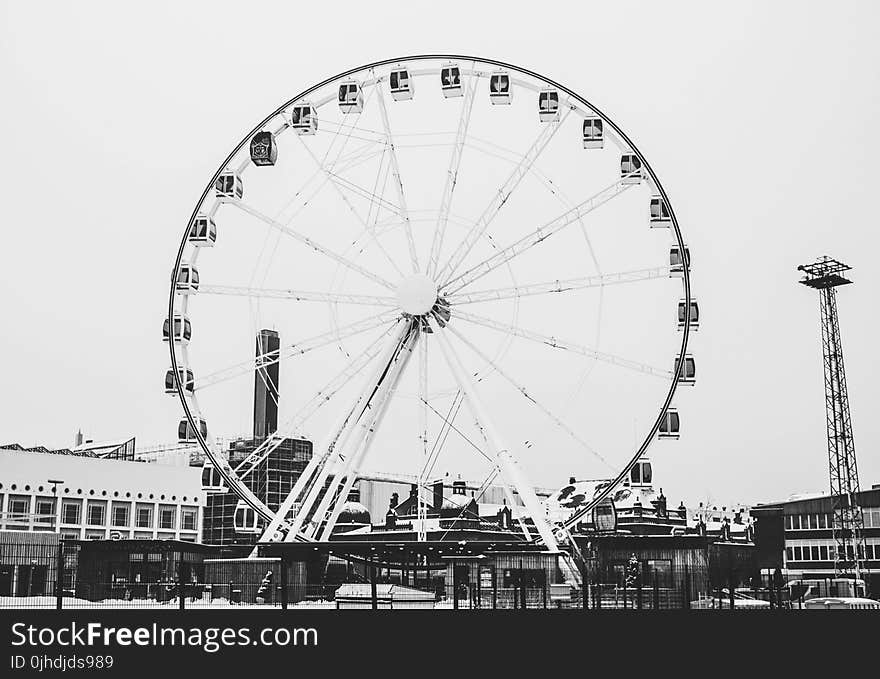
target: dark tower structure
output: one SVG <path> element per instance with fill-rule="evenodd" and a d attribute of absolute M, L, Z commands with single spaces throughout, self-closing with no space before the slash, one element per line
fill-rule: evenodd
<path fill-rule="evenodd" d="M 254 400 L 254 411 L 253 434 L 255 440 L 262 440 L 274 433 L 277 429 L 278 411 L 279 377 L 279 361 L 280 339 L 277 331 L 262 329 L 256 337 L 256 350 Z"/>
<path fill-rule="evenodd" d="M 853 282 L 842 275 L 852 267 L 823 255 L 816 263 L 798 266 L 804 274 L 801 284 L 819 291 L 823 353 L 826 412 L 826 422 L 832 507 L 832 529 L 836 548 L 834 556 L 836 573 L 841 575 L 852 574 L 860 578 L 862 561 L 865 555 L 862 512 L 856 503 L 856 493 L 860 490 L 847 391 L 836 299 L 836 287 Z"/>

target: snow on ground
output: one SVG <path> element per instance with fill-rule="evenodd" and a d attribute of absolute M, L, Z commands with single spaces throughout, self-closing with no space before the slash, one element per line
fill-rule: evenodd
<path fill-rule="evenodd" d="M 150 599 L 111 599 L 100 601 L 91 601 L 74 597 L 63 597 L 63 609 L 178 609 L 178 599 L 166 602 L 160 602 Z M 56 598 L 52 596 L 7 597 L 0 597 L 0 608 L 56 609 Z M 235 608 L 258 609 L 280 609 L 280 604 L 262 604 L 250 603 L 234 604 L 223 598 L 218 598 L 211 601 L 201 600 L 192 601 L 185 600 L 185 609 L 206 609 Z M 289 608 L 302 609 L 336 609 L 336 603 L 332 601 L 305 601 L 289 604 Z"/>

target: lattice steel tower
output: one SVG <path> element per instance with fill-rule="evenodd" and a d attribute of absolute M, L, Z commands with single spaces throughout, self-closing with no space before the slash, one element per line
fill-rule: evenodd
<path fill-rule="evenodd" d="M 832 530 L 835 543 L 835 572 L 840 575 L 852 574 L 860 578 L 865 551 L 862 516 L 856 495 L 860 490 L 847 391 L 836 299 L 836 287 L 853 282 L 841 275 L 852 267 L 823 255 L 817 262 L 797 267 L 806 276 L 799 282 L 819 291 L 824 370 L 827 433 L 832 507 Z"/>

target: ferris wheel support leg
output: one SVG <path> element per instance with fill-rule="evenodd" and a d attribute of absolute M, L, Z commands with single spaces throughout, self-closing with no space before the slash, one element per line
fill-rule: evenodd
<path fill-rule="evenodd" d="M 307 517 L 320 497 L 332 496 L 342 479 L 339 473 L 344 462 L 343 454 L 348 448 L 348 442 L 357 425 L 368 413 L 372 406 L 372 402 L 401 347 L 411 332 L 409 323 L 404 323 L 399 333 L 392 336 L 387 349 L 375 372 L 369 376 L 354 406 L 350 411 L 338 435 L 332 439 L 327 448 L 328 459 L 314 481 L 305 500 L 294 518 L 290 529 L 283 539 L 292 542 L 303 527 Z M 332 470 L 335 480 L 325 491 L 324 487 Z M 320 514 L 316 511 L 312 517 L 312 521 Z"/>
<path fill-rule="evenodd" d="M 425 492 L 425 478 L 427 470 L 426 465 L 428 454 L 427 444 L 428 440 L 427 427 L 428 383 L 428 363 L 427 342 L 420 335 L 419 350 L 419 384 L 420 398 L 422 402 L 420 409 L 420 437 L 422 441 L 422 451 L 423 463 L 420 467 L 420 471 L 417 478 L 417 541 L 425 542 L 427 538 L 426 527 L 427 510 Z"/>
<path fill-rule="evenodd" d="M 262 542 L 273 541 L 275 534 L 285 522 L 288 514 L 315 476 L 311 489 L 316 496 L 326 479 L 335 459 L 332 454 L 335 449 L 334 443 L 338 443 L 353 423 L 352 419 L 369 392 L 370 385 L 375 383 L 379 373 L 371 373 L 352 409 L 341 418 L 328 437 L 320 446 L 280 507 L 261 538 Z M 309 507 L 302 506 L 294 518 L 285 539 L 293 540 L 314 500 L 313 496 Z M 389 340 L 385 355 L 385 360 L 392 355 L 400 341 L 400 333 L 395 333 Z M 384 359 L 380 364 L 379 371 L 386 362 Z"/>
<path fill-rule="evenodd" d="M 335 477 L 338 482 L 344 475 L 345 481 L 341 491 L 336 497 L 330 516 L 320 534 L 320 540 L 329 540 L 343 505 L 360 472 L 361 466 L 367 455 L 377 432 L 388 409 L 391 397 L 396 389 L 410 359 L 419 333 L 414 329 L 397 356 L 393 367 L 384 383 L 375 403 L 371 403 L 371 408 L 375 408 L 373 417 L 368 420 L 362 420 L 359 424 L 360 436 L 352 447 L 354 453 L 348 457 L 348 461 L 344 471 Z M 325 495 L 325 501 L 315 514 L 318 518 L 315 529 L 315 535 L 320 528 L 321 521 L 334 495 L 329 490 Z"/>
<path fill-rule="evenodd" d="M 558 547 L 550 526 L 544 518 L 541 508 L 533 489 L 521 468 L 507 446 L 503 444 L 502 439 L 492 423 L 474 385 L 444 332 L 440 330 L 434 334 L 443 355 L 461 389 L 464 393 L 489 445 L 497 463 L 502 469 L 505 475 L 518 492 L 527 512 L 532 518 L 540 536 L 549 551 L 558 551 Z"/>

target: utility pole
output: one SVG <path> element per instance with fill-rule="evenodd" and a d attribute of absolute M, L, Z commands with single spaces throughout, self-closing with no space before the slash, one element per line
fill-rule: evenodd
<path fill-rule="evenodd" d="M 856 579 L 860 579 L 865 550 L 862 512 L 857 503 L 857 494 L 860 490 L 847 391 L 837 309 L 836 288 L 853 282 L 842 275 L 852 268 L 836 260 L 824 256 L 814 263 L 797 267 L 804 275 L 801 284 L 819 291 L 820 303 L 826 410 L 826 423 L 832 509 L 832 533 L 835 544 L 834 561 L 836 575 L 854 575 Z"/>

